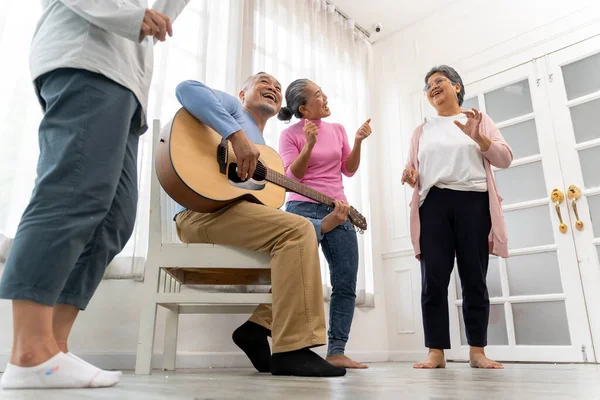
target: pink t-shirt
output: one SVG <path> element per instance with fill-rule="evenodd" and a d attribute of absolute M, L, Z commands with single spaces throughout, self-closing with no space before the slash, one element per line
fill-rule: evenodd
<path fill-rule="evenodd" d="M 329 123 L 319 120 L 311 121 L 318 127 L 318 134 L 316 143 L 313 149 L 306 173 L 302 179 L 295 177 L 289 167 L 296 159 L 306 143 L 306 137 L 303 130 L 304 119 L 286 129 L 280 134 L 279 151 L 283 161 L 286 175 L 314 189 L 335 199 L 347 202 L 343 186 L 342 173 L 349 177 L 355 175 L 346 169 L 346 162 L 351 152 L 346 132 L 342 125 Z M 288 201 L 300 201 L 313 202 L 315 201 L 294 193 L 288 193 Z"/>

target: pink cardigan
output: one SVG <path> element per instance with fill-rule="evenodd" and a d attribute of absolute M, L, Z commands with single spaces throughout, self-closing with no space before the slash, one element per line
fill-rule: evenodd
<path fill-rule="evenodd" d="M 481 131 L 493 141 L 488 150 L 482 153 L 484 157 L 484 165 L 486 173 L 490 203 L 490 211 L 492 226 L 489 237 L 489 253 L 505 258 L 508 256 L 507 232 L 501 204 L 503 200 L 498 193 L 494 176 L 491 170 L 491 165 L 500 168 L 508 168 L 512 162 L 513 156 L 511 149 L 490 117 L 483 112 L 483 118 L 481 124 Z M 417 180 L 410 205 L 410 224 L 411 238 L 416 258 L 420 260 L 420 229 L 419 206 L 419 180 Z M 412 136 L 409 151 L 409 159 L 406 166 L 418 171 L 419 169 L 418 155 L 420 138 L 426 121 L 417 127 Z"/>

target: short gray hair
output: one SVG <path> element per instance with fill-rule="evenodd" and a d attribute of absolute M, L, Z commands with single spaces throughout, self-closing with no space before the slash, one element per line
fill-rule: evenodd
<path fill-rule="evenodd" d="M 242 89 L 243 91 L 247 91 L 256 78 L 261 75 L 269 75 L 265 72 L 262 72 L 262 71 L 248 77 L 244 83 Z"/>
<path fill-rule="evenodd" d="M 443 75 L 447 78 L 454 84 L 460 84 L 460 91 L 457 96 L 459 106 L 462 106 L 464 100 L 465 94 L 465 90 L 464 85 L 462 79 L 455 69 L 449 66 L 445 65 L 438 65 L 440 66 L 435 66 L 426 74 L 425 79 L 425 84 L 427 84 L 430 77 L 435 74 L 439 73 Z"/>

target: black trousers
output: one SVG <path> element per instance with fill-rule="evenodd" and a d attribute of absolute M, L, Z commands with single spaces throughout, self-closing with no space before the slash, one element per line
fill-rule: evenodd
<path fill-rule="evenodd" d="M 488 237 L 491 227 L 488 192 L 457 191 L 432 187 L 419 211 L 421 228 L 420 244 L 421 250 L 422 293 L 421 300 L 425 337 L 425 347 L 437 349 L 450 349 L 448 294 L 448 287 L 456 256 L 458 271 L 461 280 L 463 297 L 463 314 L 468 342 L 469 346 L 482 347 L 487 346 L 487 331 L 489 316 L 489 299 L 486 282 L 489 257 Z"/>

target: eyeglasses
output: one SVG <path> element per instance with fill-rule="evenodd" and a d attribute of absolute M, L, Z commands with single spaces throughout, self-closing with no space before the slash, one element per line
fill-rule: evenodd
<path fill-rule="evenodd" d="M 444 81 L 448 81 L 448 82 L 452 83 L 448 78 L 442 77 L 438 77 L 438 78 L 434 80 L 433 84 L 426 84 L 423 89 L 423 90 L 425 93 L 429 92 L 432 88 L 440 86 Z"/>

